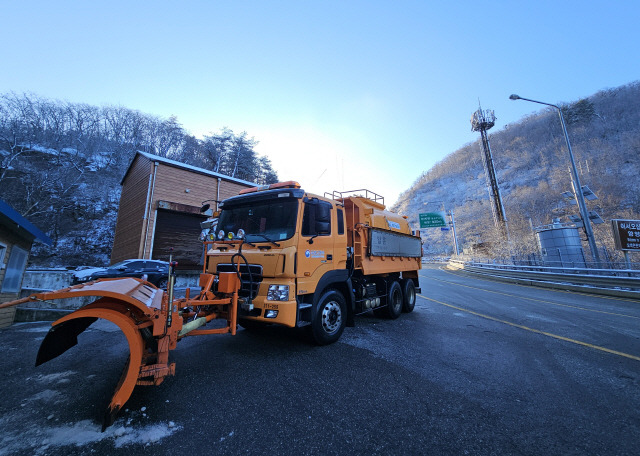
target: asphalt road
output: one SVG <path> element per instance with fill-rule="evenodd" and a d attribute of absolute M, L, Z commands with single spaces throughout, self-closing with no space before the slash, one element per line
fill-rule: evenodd
<path fill-rule="evenodd" d="M 347 328 L 338 344 L 316 348 L 303 331 L 272 327 L 259 332 L 240 331 L 236 337 L 226 335 L 186 338 L 171 355 L 177 372 L 158 387 L 137 387 L 116 423 L 103 434 L 99 422 L 127 356 L 125 337 L 108 324 L 95 324 L 81 336 L 79 346 L 36 369 L 33 365 L 38 347 L 48 328 L 48 323 L 21 323 L 0 332 L 0 392 L 0 455 L 176 454 L 397 455 L 424 454 L 483 455 L 640 455 L 640 302 L 498 283 L 429 267 L 421 271 L 421 293 L 414 312 L 391 322 L 367 314 L 356 319 L 356 328 Z"/>

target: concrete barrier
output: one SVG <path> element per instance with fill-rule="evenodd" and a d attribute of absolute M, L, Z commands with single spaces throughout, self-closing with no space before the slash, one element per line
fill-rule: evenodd
<path fill-rule="evenodd" d="M 22 285 L 23 289 L 50 290 L 55 290 L 65 288 L 71 285 L 73 278 L 73 271 L 65 269 L 51 268 L 53 269 L 27 269 L 25 272 Z"/>

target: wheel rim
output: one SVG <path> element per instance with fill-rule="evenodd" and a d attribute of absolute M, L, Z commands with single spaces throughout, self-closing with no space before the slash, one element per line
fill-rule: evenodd
<path fill-rule="evenodd" d="M 336 332 L 340 328 L 342 320 L 342 314 L 340 306 L 336 301 L 331 301 L 326 303 L 322 311 L 322 327 L 325 332 L 330 334 Z"/>
<path fill-rule="evenodd" d="M 392 307 L 397 311 L 401 310 L 402 306 L 402 295 L 400 291 L 396 290 L 392 295 Z"/>
<path fill-rule="evenodd" d="M 413 306 L 415 302 L 416 298 L 415 288 L 412 287 L 408 287 L 407 294 L 407 301 L 409 306 Z"/>

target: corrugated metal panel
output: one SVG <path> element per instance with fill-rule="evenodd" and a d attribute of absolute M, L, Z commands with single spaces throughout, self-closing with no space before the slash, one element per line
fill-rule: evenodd
<path fill-rule="evenodd" d="M 373 256 L 417 257 L 421 257 L 421 240 L 417 237 L 395 233 L 389 231 L 374 229 L 370 229 L 369 253 Z"/>
<path fill-rule="evenodd" d="M 200 231 L 200 222 L 206 220 L 206 216 L 158 209 L 157 216 L 152 258 L 159 260 L 168 261 L 173 247 L 173 260 L 178 262 L 178 269 L 198 269 L 203 265 L 203 244 L 199 239 Z"/>

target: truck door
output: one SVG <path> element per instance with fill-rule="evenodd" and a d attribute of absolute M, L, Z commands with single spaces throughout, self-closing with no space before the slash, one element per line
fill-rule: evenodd
<path fill-rule="evenodd" d="M 334 269 L 347 269 L 347 237 L 345 227 L 344 209 L 340 205 L 336 209 L 336 219 L 335 230 L 336 234 L 332 236 L 334 238 L 334 242 L 333 265 Z"/>
<path fill-rule="evenodd" d="M 309 198 L 304 204 L 303 218 L 301 232 L 299 239 L 297 264 L 298 294 L 305 294 L 314 292 L 318 281 L 327 272 L 334 269 L 334 234 L 335 228 L 331 222 L 335 216 L 332 204 L 328 202 Z"/>

